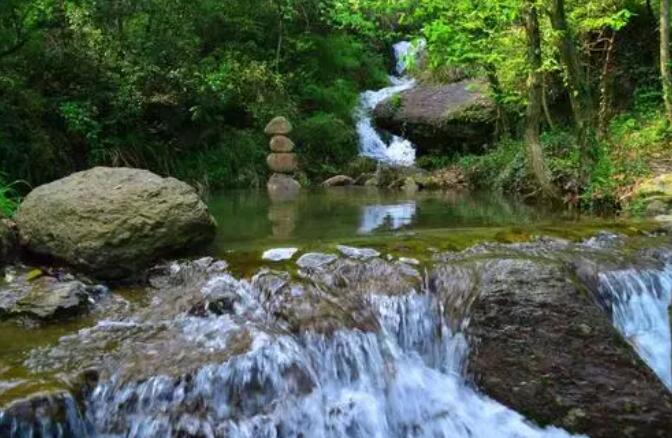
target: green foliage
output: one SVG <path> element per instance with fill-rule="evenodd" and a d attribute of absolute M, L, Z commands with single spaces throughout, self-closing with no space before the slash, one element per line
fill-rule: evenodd
<path fill-rule="evenodd" d="M 326 176 L 340 173 L 358 154 L 357 139 L 356 134 L 351 122 L 340 119 L 333 114 L 319 112 L 301 121 L 296 128 L 296 138 L 298 142 L 300 156 L 303 162 L 302 167 L 310 177 L 320 181 Z"/>
<path fill-rule="evenodd" d="M 478 156 L 464 156 L 457 163 L 466 170 L 471 183 L 478 188 L 501 193 L 517 193 L 522 191 L 527 182 L 527 175 L 522 142 L 505 138 L 497 146 L 484 155 Z"/>
<path fill-rule="evenodd" d="M 14 212 L 18 206 L 18 196 L 12 185 L 6 183 L 2 175 L 0 173 L 0 218 L 5 217 L 11 217 Z"/>
<path fill-rule="evenodd" d="M 94 165 L 134 166 L 148 168 L 159 173 L 180 176 L 212 188 L 257 185 L 266 175 L 267 139 L 260 134 L 268 120 L 279 114 L 287 116 L 296 124 L 314 128 L 317 121 L 330 132 L 339 133 L 332 142 L 310 136 L 308 144 L 298 146 L 310 152 L 316 168 L 324 155 L 326 167 L 338 166 L 353 154 L 351 119 L 361 89 L 376 87 L 386 81 L 384 58 L 362 37 L 347 35 L 333 19 L 334 2 L 329 0 L 196 0 L 188 2 L 161 0 L 100 2 L 92 0 L 8 0 L 0 3 L 0 132 L 0 170 L 6 172 L 10 180 L 28 180 L 33 186 Z M 342 133 L 333 127 L 346 128 Z"/>

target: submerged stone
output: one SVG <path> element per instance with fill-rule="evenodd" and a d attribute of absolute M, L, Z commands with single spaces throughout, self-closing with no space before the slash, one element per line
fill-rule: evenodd
<path fill-rule="evenodd" d="M 290 176 L 278 173 L 274 173 L 270 178 L 267 184 L 267 190 L 272 201 L 286 201 L 295 199 L 301 189 L 301 185 L 295 179 Z"/>

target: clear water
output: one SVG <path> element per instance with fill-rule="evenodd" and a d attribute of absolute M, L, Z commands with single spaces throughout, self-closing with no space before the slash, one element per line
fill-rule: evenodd
<path fill-rule="evenodd" d="M 438 295 L 427 293 L 424 269 L 385 260 L 411 256 L 433 264 L 428 249 L 447 243 L 468 245 L 484 241 L 517 239 L 556 233 L 571 238 L 602 229 L 632 230 L 638 225 L 609 219 L 584 218 L 550 209 L 534 208 L 493 195 L 458 193 L 399 193 L 360 188 L 303 191 L 296 199 L 274 203 L 265 192 L 235 191 L 212 196 L 209 204 L 221 230 L 210 254 L 226 259 L 230 266 L 205 260 L 170 264 L 169 279 L 139 291 L 116 290 L 89 315 L 69 322 L 29 330 L 2 322 L 0 328 L 0 399 L 8 400 L 20 393 L 10 385 L 20 385 L 23 393 L 55 388 L 70 389 L 67 376 L 95 364 L 102 375 L 81 412 L 71 397 L 65 402 L 66 416 L 40 418 L 39 425 L 13 423 L 12 438 L 40 432 L 45 436 L 133 437 L 180 436 L 227 437 L 484 437 L 570 437 L 564 429 L 536 427 L 519 414 L 477 391 L 463 373 L 470 347 L 464 332 L 469 320 L 452 320 Z M 672 294 L 672 268 L 648 266 L 606 269 L 597 277 L 615 326 L 668 387 L 672 379 L 669 307 Z M 382 254 L 361 263 L 361 276 L 346 280 L 317 268 L 296 276 L 298 257 L 315 248 L 338 254 L 338 244 L 377 248 Z M 567 249 L 548 246 L 543 256 L 561 258 L 577 249 L 587 257 L 627 260 L 626 251 L 606 249 L 592 243 Z M 282 312 L 314 312 L 325 308 L 334 313 L 309 319 L 309 326 L 291 330 Z M 297 248 L 292 260 L 270 265 L 262 260 L 262 253 L 273 248 Z M 250 253 L 250 273 L 242 276 L 232 268 Z M 337 322 L 334 330 L 317 330 L 310 326 L 324 319 Z M 228 305 L 225 313 L 211 311 L 209 306 L 225 297 Z M 361 327 L 352 322 L 360 312 L 372 319 Z M 0 429 L 9 418 L 0 410 Z M 269 265 L 281 271 L 259 269 Z M 205 310 L 193 313 L 205 303 Z"/>
<path fill-rule="evenodd" d="M 406 193 L 358 187 L 306 190 L 292 200 L 273 202 L 264 191 L 229 191 L 212 196 L 209 203 L 212 213 L 220 224 L 214 254 L 223 255 L 232 250 L 265 250 L 277 247 L 314 247 L 324 243 L 344 243 L 351 240 L 384 240 L 388 236 L 422 236 L 427 233 L 439 232 L 445 240 L 457 242 L 461 237 L 481 235 L 481 239 L 492 238 L 494 234 L 508 231 L 522 235 L 561 232 L 571 233 L 586 226 L 588 232 L 620 225 L 613 219 L 581 218 L 574 214 L 541 207 L 531 207 L 496 195 L 460 192 L 428 192 Z"/>

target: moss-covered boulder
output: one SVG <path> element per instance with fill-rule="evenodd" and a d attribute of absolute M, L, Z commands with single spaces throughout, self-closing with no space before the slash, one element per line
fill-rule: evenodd
<path fill-rule="evenodd" d="M 457 152 L 481 152 L 493 141 L 496 115 L 494 103 L 488 95 L 486 86 L 483 82 L 475 80 L 464 80 L 456 83 L 445 85 L 421 85 L 391 97 L 377 106 L 374 111 L 374 118 L 377 126 L 415 142 L 419 154 L 443 154 Z"/>
<path fill-rule="evenodd" d="M 148 171 L 139 169 L 100 167 L 77 173 L 33 190 L 19 207 L 16 218 L 21 244 L 34 253 L 51 257 L 76 267 L 100 279 L 120 279 L 139 272 L 155 260 L 209 241 L 214 237 L 217 225 L 193 187 L 172 178 L 163 178 Z"/>
<path fill-rule="evenodd" d="M 632 209 L 651 217 L 663 215 L 669 215 L 672 211 L 672 173 L 657 176 L 643 181 L 635 188 L 630 205 Z"/>

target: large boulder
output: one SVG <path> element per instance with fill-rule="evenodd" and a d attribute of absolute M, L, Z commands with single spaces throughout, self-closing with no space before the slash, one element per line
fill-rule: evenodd
<path fill-rule="evenodd" d="M 559 262 L 541 259 L 533 254 L 528 258 L 497 256 L 489 257 L 479 254 L 465 260 L 436 269 L 430 282 L 439 290 L 451 291 L 445 295 L 454 302 L 471 303 L 469 335 L 473 338 L 468 365 L 478 387 L 490 396 L 540 424 L 560 426 L 574 433 L 583 433 L 593 437 L 667 437 L 672 429 L 672 395 L 620 335 L 586 288 L 580 286 L 572 269 Z"/>
<path fill-rule="evenodd" d="M 78 173 L 33 190 L 19 207 L 16 218 L 21 244 L 34 253 L 51 257 L 81 269 L 98 278 L 107 279 L 120 279 L 138 272 L 158 258 L 208 242 L 214 237 L 217 225 L 193 187 L 172 178 L 163 178 L 148 171 L 139 169 L 99 167 Z"/>
<path fill-rule="evenodd" d="M 380 103 L 374 110 L 374 118 L 377 126 L 415 142 L 419 154 L 437 153 L 476 152 L 483 151 L 493 140 L 496 115 L 495 106 L 492 99 L 488 96 L 486 86 L 483 82 L 475 80 L 464 80 L 456 83 L 445 85 L 420 85 L 393 96 Z"/>

